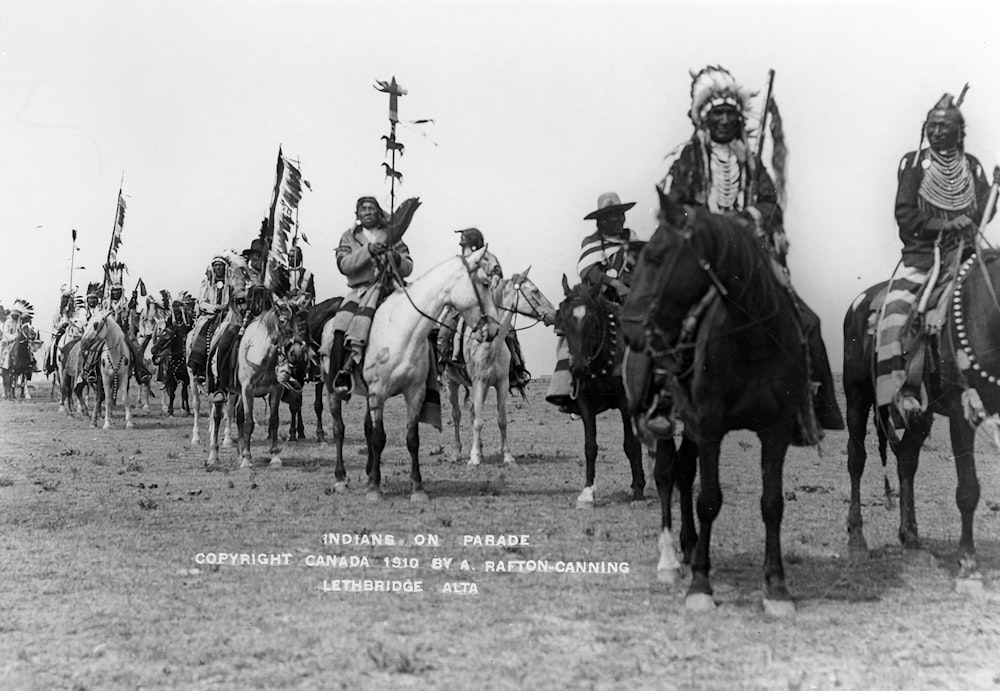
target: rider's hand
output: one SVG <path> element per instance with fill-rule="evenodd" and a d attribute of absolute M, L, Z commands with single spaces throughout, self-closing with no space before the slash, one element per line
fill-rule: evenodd
<path fill-rule="evenodd" d="M 945 222 L 942 227 L 942 230 L 946 232 L 964 232 L 969 231 L 975 228 L 975 225 L 971 219 L 964 214 L 958 216 Z"/>
<path fill-rule="evenodd" d="M 620 280 L 616 278 L 611 278 L 613 279 L 609 279 L 608 284 L 616 291 L 618 295 L 622 297 L 626 296 L 629 292 L 629 288 L 625 283 Z"/>
<path fill-rule="evenodd" d="M 374 257 L 379 256 L 385 253 L 388 249 L 384 243 L 378 242 L 371 242 L 368 246 L 369 253 Z"/>

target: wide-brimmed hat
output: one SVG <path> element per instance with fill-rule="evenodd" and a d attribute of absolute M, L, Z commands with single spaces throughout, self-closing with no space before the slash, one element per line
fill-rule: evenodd
<path fill-rule="evenodd" d="M 597 209 L 584 217 L 584 220 L 589 220 L 598 219 L 608 215 L 624 212 L 632 208 L 636 202 L 625 203 L 623 204 L 618 194 L 614 192 L 605 192 L 598 197 Z"/>
<path fill-rule="evenodd" d="M 246 258 L 253 254 L 257 254 L 262 255 L 264 250 L 264 241 L 260 238 L 255 238 L 251 243 L 249 248 L 245 249 L 241 252 L 241 255 Z"/>
<path fill-rule="evenodd" d="M 453 231 L 456 233 L 461 234 L 463 239 L 467 245 L 474 249 L 477 249 L 484 246 L 484 238 L 480 230 L 474 227 Z"/>

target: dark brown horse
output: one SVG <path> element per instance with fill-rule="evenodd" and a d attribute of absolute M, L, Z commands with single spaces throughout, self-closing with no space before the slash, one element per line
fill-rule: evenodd
<path fill-rule="evenodd" d="M 24 323 L 18 330 L 17 335 L 9 347 L 7 365 L 0 372 L 6 397 L 11 400 L 18 398 L 32 398 L 27 390 L 27 383 L 30 379 L 33 372 L 32 343 L 38 334 L 30 324 Z"/>
<path fill-rule="evenodd" d="M 694 548 L 683 536 L 695 534 L 690 509 L 681 505 L 683 557 L 691 560 L 692 578 L 685 601 L 688 609 L 714 608 L 709 572 L 712 525 L 723 504 L 719 478 L 719 456 L 722 439 L 730 430 L 754 430 L 761 442 L 762 493 L 760 506 L 765 527 L 764 602 L 767 611 L 780 615 L 793 613 L 794 604 L 785 582 L 780 535 L 783 512 L 783 465 L 788 444 L 814 442 L 816 433 L 812 411 L 807 364 L 798 317 L 790 292 L 780 284 L 771 266 L 771 260 L 751 228 L 735 218 L 676 204 L 661 193 L 659 226 L 641 254 L 621 316 L 626 342 L 638 354 L 650 354 L 657 367 L 664 367 L 675 410 L 685 424 L 685 434 L 697 442 L 701 487 L 696 501 L 700 528 Z M 657 490 L 666 491 L 675 475 L 681 483 L 682 502 L 694 478 L 692 454 L 682 454 L 678 464 L 674 453 L 657 454 Z M 684 320 L 711 290 L 720 295 L 704 309 L 696 326 L 685 332 Z M 673 549 L 671 536 L 661 532 L 660 549 Z M 646 400 L 629 401 L 637 411 L 646 406 Z M 660 560 L 677 562 L 674 554 L 666 554 Z M 666 531 L 669 522 L 666 516 L 661 523 Z"/>
<path fill-rule="evenodd" d="M 911 419 L 900 440 L 889 434 L 889 444 L 897 460 L 900 520 L 898 537 L 905 548 L 917 549 L 921 546 L 915 514 L 915 479 L 920 450 L 931 429 L 934 412 L 948 418 L 957 474 L 956 501 L 962 521 L 957 556 L 960 567 L 959 579 L 975 575 L 978 570 L 973 533 L 974 516 L 981 494 L 974 459 L 975 428 L 987 415 L 1000 411 L 1000 310 L 995 295 L 1000 294 L 1000 262 L 994 253 L 980 262 L 972 256 L 961 265 L 953 293 L 941 297 L 948 301 L 948 324 L 930 345 L 928 359 L 933 361 L 926 381 L 931 408 L 924 414 Z M 860 482 L 866 464 L 865 438 L 869 412 L 876 406 L 873 379 L 874 337 L 869 326 L 873 311 L 878 310 L 885 293 L 886 282 L 868 289 L 853 302 L 844 319 L 844 386 L 847 404 L 848 448 L 848 468 L 851 480 L 851 501 L 847 520 L 849 549 L 853 558 L 868 557 L 868 546 L 864 537 L 860 498 Z M 884 409 L 878 411 L 879 430 L 888 430 L 891 423 Z"/>
<path fill-rule="evenodd" d="M 166 399 L 166 414 L 173 417 L 177 386 L 181 386 L 182 393 L 181 404 L 185 415 L 190 414 L 189 397 L 189 378 L 185 355 L 185 343 L 190 326 L 180 323 L 171 323 L 166 326 L 157 337 L 151 349 L 152 360 L 158 367 Z"/>
<path fill-rule="evenodd" d="M 558 308 L 554 322 L 556 327 L 564 336 L 570 352 L 570 370 L 574 383 L 575 402 L 584 427 L 585 486 L 577 500 L 577 508 L 594 508 L 596 458 L 598 449 L 596 419 L 601 412 L 618 409 L 622 419 L 624 441 L 623 448 L 632 470 L 631 498 L 638 501 L 643 499 L 645 479 L 642 463 L 642 446 L 634 431 L 621 373 L 623 348 L 618 325 L 619 306 L 608 299 L 598 291 L 592 291 L 582 283 L 570 288 L 564 274 L 563 287 L 566 297 Z"/>

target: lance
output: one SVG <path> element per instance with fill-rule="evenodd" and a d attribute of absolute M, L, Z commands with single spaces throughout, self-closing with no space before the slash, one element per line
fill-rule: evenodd
<path fill-rule="evenodd" d="M 75 247 L 77 236 L 77 230 L 72 228 L 71 233 L 72 243 L 71 256 L 70 267 L 69 286 L 72 291 L 73 289 L 73 273 L 75 261 L 75 253 L 76 247 Z"/>
<path fill-rule="evenodd" d="M 110 266 L 112 257 L 115 252 L 115 240 L 121 205 L 124 175 L 123 171 L 120 182 L 119 194 L 116 200 L 115 214 L 107 257 L 104 267 L 104 280 L 102 290 L 102 298 L 108 294 L 110 289 Z"/>
<path fill-rule="evenodd" d="M 395 143 L 396 137 L 396 126 L 398 122 L 398 98 L 408 93 L 397 83 L 394 74 L 389 82 L 378 80 L 374 88 L 379 91 L 389 94 L 390 99 L 389 108 L 390 132 L 389 141 Z M 390 217 L 395 209 L 395 184 L 397 177 L 395 167 L 397 149 L 394 145 L 391 149 L 391 162 L 390 213 Z"/>
<path fill-rule="evenodd" d="M 763 165 L 763 150 L 767 120 L 770 108 L 775 71 L 774 69 L 769 69 L 768 74 L 768 83 L 763 112 L 760 120 L 756 156 L 753 178 L 751 182 L 751 188 L 748 195 L 747 205 L 751 206 L 755 205 L 758 191 L 760 174 L 759 168 Z"/>

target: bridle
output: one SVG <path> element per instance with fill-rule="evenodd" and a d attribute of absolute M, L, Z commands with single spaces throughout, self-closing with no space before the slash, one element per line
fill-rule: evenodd
<path fill-rule="evenodd" d="M 523 315 L 535 319 L 529 326 L 520 328 L 512 328 L 511 331 L 520 331 L 532 328 L 543 321 L 543 317 L 541 313 L 540 304 L 533 301 L 529 294 L 524 291 L 523 284 L 524 278 L 515 283 L 515 296 L 514 306 L 510 308 L 501 305 L 497 309 L 509 312 L 513 312 L 515 317 L 518 314 L 524 314 L 517 309 L 517 307 L 522 297 L 534 313 L 531 315 Z"/>
<path fill-rule="evenodd" d="M 482 294 L 473 275 L 478 268 L 470 265 L 464 255 L 457 255 L 461 260 L 472 286 L 480 313 L 480 320 L 471 328 L 475 331 L 487 327 L 491 320 L 495 323 L 499 324 L 497 319 L 488 315 Z M 428 314 L 422 310 L 416 305 L 406 289 L 406 285 L 399 274 L 397 268 L 393 262 L 389 261 L 388 265 L 393 275 L 399 284 L 401 290 L 413 308 L 423 317 L 442 327 L 451 328 L 436 317 Z"/>
<path fill-rule="evenodd" d="M 615 343 L 611 340 L 618 335 L 614 326 L 616 316 L 608 310 L 607 319 L 595 317 L 597 336 L 592 342 L 592 346 L 583 356 L 583 369 L 588 372 L 591 379 L 595 378 L 600 374 L 607 374 L 613 364 L 615 353 Z M 580 292 L 580 303 L 588 310 L 592 310 L 595 315 L 599 315 L 602 308 L 599 299 L 584 292 Z M 599 371 L 595 371 L 594 363 L 599 361 L 607 350 L 607 355 L 605 364 Z"/>

